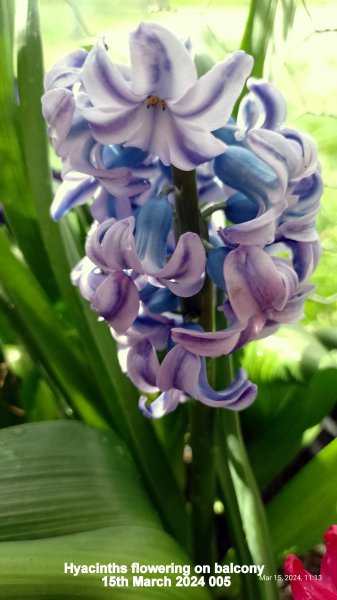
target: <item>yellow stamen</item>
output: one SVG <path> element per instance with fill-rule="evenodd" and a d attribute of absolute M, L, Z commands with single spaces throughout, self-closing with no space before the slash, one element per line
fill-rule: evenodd
<path fill-rule="evenodd" d="M 163 109 L 161 110 L 166 110 L 166 108 L 167 106 L 165 101 L 160 99 L 159 97 L 153 95 L 149 95 L 147 99 L 147 106 L 148 110 L 150 107 L 156 108 L 155 107 L 159 106 Z"/>

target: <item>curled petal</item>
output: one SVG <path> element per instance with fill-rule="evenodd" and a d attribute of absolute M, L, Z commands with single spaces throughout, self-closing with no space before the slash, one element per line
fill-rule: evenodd
<path fill-rule="evenodd" d="M 263 250 L 254 246 L 239 246 L 238 248 L 229 253 L 224 262 L 224 276 L 229 300 L 238 320 L 244 323 L 248 321 L 250 317 L 270 307 L 280 310 L 284 307 L 287 299 L 284 282 L 271 257 Z"/>
<path fill-rule="evenodd" d="M 92 301 L 91 306 L 100 316 L 104 318 L 117 333 L 122 333 L 126 331 L 137 317 L 139 306 L 139 293 L 132 279 L 122 272 L 114 272 L 105 278 L 103 282 L 97 289 Z"/>
<path fill-rule="evenodd" d="M 49 70 L 44 79 L 44 85 L 45 91 L 57 88 L 67 88 L 72 86 L 79 79 L 81 70 L 88 55 L 88 52 L 81 48 L 70 53 L 64 58 L 60 60 Z"/>
<path fill-rule="evenodd" d="M 56 222 L 70 211 L 73 208 L 87 202 L 90 197 L 94 194 L 97 189 L 99 184 L 95 178 L 88 176 L 84 176 L 78 173 L 69 173 L 57 190 L 50 209 L 51 216 Z"/>
<path fill-rule="evenodd" d="M 156 385 L 156 378 L 159 368 L 159 363 L 155 349 L 151 342 L 145 338 L 141 340 L 132 346 L 128 354 L 127 361 L 127 369 L 128 375 L 135 386 L 143 392 L 148 393 L 153 393 L 159 390 Z"/>
<path fill-rule="evenodd" d="M 285 122 L 287 111 L 286 103 L 283 96 L 277 88 L 271 83 L 251 78 L 247 83 L 248 89 L 257 96 L 263 107 L 265 115 L 265 118 L 260 128 L 273 130 L 280 127 Z"/>
<path fill-rule="evenodd" d="M 183 328 L 172 328 L 172 340 L 182 346 L 191 353 L 202 356 L 208 356 L 215 357 L 231 353 L 234 349 L 239 340 L 241 332 L 244 328 L 244 324 L 236 323 L 224 330 L 216 332 L 208 332 L 188 331 Z"/>
<path fill-rule="evenodd" d="M 192 232 L 188 232 L 179 237 L 177 246 L 172 256 L 164 268 L 154 275 L 158 280 L 175 294 L 183 297 L 187 297 L 196 293 L 200 290 L 203 284 L 203 275 L 205 270 L 206 256 L 202 243 L 198 235 Z"/>
<path fill-rule="evenodd" d="M 219 235 L 224 243 L 230 245 L 243 244 L 247 246 L 249 245 L 264 246 L 273 242 L 275 239 L 277 223 L 277 219 L 282 213 L 286 207 L 286 203 L 285 200 L 280 200 L 277 205 L 273 206 L 269 210 L 252 220 L 242 223 L 224 228 L 219 228 Z"/>
<path fill-rule="evenodd" d="M 147 399 L 144 395 L 140 397 L 138 405 L 140 409 L 144 416 L 150 419 L 155 419 L 160 418 L 172 412 L 176 409 L 179 404 L 186 401 L 186 395 L 179 390 L 175 389 L 171 389 L 171 390 L 164 392 L 154 401 L 150 404 L 146 404 Z"/>
<path fill-rule="evenodd" d="M 154 95 L 164 100 L 173 100 L 181 98 L 185 93 L 197 80 L 196 68 L 190 54 L 186 48 L 170 31 L 158 24 L 152 23 L 141 23 L 137 29 L 130 35 L 130 50 L 132 69 L 132 91 L 138 96 Z"/>
<path fill-rule="evenodd" d="M 283 128 L 281 134 L 288 140 L 294 143 L 298 147 L 301 159 L 300 167 L 296 176 L 297 179 L 309 176 L 317 169 L 318 160 L 317 153 L 317 147 L 315 141 L 308 135 L 290 128 Z"/>
<path fill-rule="evenodd" d="M 187 351 L 181 346 L 177 345 L 167 354 L 160 368 L 157 379 L 157 384 L 160 389 L 166 391 L 172 388 L 177 388 L 185 392 L 190 396 L 211 407 L 221 407 L 233 410 L 241 410 L 251 404 L 255 398 L 257 389 L 255 385 L 250 383 L 247 379 L 245 371 L 240 369 L 233 383 L 224 390 L 220 391 L 216 391 L 211 388 L 208 383 L 205 362 L 202 358 Z"/>
<path fill-rule="evenodd" d="M 287 240 L 287 245 L 291 248 L 293 255 L 293 262 L 294 268 L 298 276 L 300 282 L 305 281 L 313 272 L 316 267 L 321 255 L 321 247 L 319 241 L 313 242 L 298 242 Z"/>
<path fill-rule="evenodd" d="M 55 89 L 47 92 L 42 98 L 42 108 L 43 116 L 50 125 L 49 134 L 56 152 L 57 154 L 62 154 L 62 145 L 66 139 L 70 130 L 75 110 L 75 100 L 71 91 L 64 89 Z"/>
<path fill-rule="evenodd" d="M 114 221 L 107 230 L 101 242 L 102 254 L 109 268 L 118 270 L 129 269 L 133 269 L 140 274 L 145 273 L 137 256 L 135 240 L 133 233 L 135 223 L 134 216 L 120 221 Z"/>
<path fill-rule="evenodd" d="M 92 103 L 101 107 L 109 107 L 111 106 L 122 109 L 126 109 L 136 105 L 140 101 L 131 90 L 127 81 L 118 67 L 112 63 L 104 46 L 104 42 L 101 38 L 96 44 L 89 54 L 82 75 L 82 81 L 86 91 Z"/>
<path fill-rule="evenodd" d="M 82 295 L 86 300 L 91 301 L 99 285 L 105 280 L 106 276 L 98 270 L 96 266 L 88 257 L 83 257 L 71 271 L 71 281 L 73 285 L 78 286 Z"/>

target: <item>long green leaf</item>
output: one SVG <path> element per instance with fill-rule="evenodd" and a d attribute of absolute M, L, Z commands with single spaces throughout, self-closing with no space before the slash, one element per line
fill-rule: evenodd
<path fill-rule="evenodd" d="M 40 538 L 79 532 L 114 525 L 127 525 L 132 517 L 133 524 L 161 529 L 159 519 L 155 514 L 141 486 L 140 480 L 128 452 L 113 432 L 94 429 L 74 421 L 49 421 L 6 428 L 0 432 L 0 541 Z"/>
<path fill-rule="evenodd" d="M 5 542 L 0 545 L 1 554 L 0 563 L 0 597 L 4 600 L 99 600 L 109 598 L 117 600 L 210 600 L 210 596 L 204 587 L 175 587 L 176 576 L 168 574 L 168 579 L 172 581 L 172 585 L 167 584 L 163 587 L 132 587 L 132 562 L 144 565 L 188 565 L 189 561 L 177 544 L 163 531 L 129 524 L 125 526 L 113 527 L 56 538 L 15 542 Z M 127 574 L 123 576 L 128 581 L 128 586 L 105 588 L 103 582 L 104 572 L 100 574 L 83 574 L 76 576 L 64 573 L 65 563 L 78 565 L 104 565 L 106 569 L 115 565 L 124 565 L 127 569 Z M 151 575 L 163 579 L 163 574 Z"/>
<path fill-rule="evenodd" d="M 64 563 L 80 565 L 113 564 L 130 566 L 132 562 L 147 564 L 188 564 L 188 559 L 176 542 L 163 531 L 157 515 L 144 492 L 130 456 L 120 440 L 111 432 L 102 432 L 75 422 L 58 421 L 30 424 L 9 428 L 0 432 L 0 508 L 1 515 L 0 534 L 0 598 L 33 600 L 37 598 L 98 599 L 109 594 L 102 584 L 102 574 L 85 574 L 75 577 L 64 572 Z M 202 588 L 144 588 L 131 588 L 132 578 L 127 575 L 130 582 L 127 590 L 117 588 L 110 592 L 113 598 L 190 598 L 207 599 L 208 595 Z"/>
<path fill-rule="evenodd" d="M 64 333 L 62 322 L 28 268 L 12 254 L 5 232 L 0 230 L 0 278 L 13 304 L 12 309 L 6 313 L 13 316 L 12 320 L 16 325 L 18 331 L 44 367 L 60 388 L 69 403 L 84 420 L 93 425 L 100 426 L 107 426 L 103 407 L 98 406 L 99 397 L 88 375 L 85 363 L 69 344 L 70 341 Z"/>
<path fill-rule="evenodd" d="M 23 154 L 18 133 L 18 105 L 16 95 L 16 81 L 14 76 L 13 61 L 14 2 L 10 0 L 0 0 L 0 103 L 1 107 L 0 116 L 0 154 L 1 176 L 0 180 L 1 200 L 5 208 L 6 219 L 12 230 L 27 261 L 35 275 L 44 281 L 44 286 L 53 299 L 57 297 L 57 289 L 37 220 L 36 209 L 33 202 Z M 33 138 L 30 145 L 30 150 L 34 147 L 35 139 Z"/>
<path fill-rule="evenodd" d="M 301 554 L 314 546 L 321 541 L 323 534 L 331 524 L 336 523 L 337 515 L 337 440 L 334 440 L 316 456 L 288 483 L 282 489 L 267 507 L 267 515 L 269 520 L 271 533 L 280 563 L 287 553 Z"/>
<path fill-rule="evenodd" d="M 50 220 L 49 207 L 51 200 L 50 177 L 47 156 L 45 125 L 42 118 L 40 106 L 43 73 L 37 2 L 33 0 L 27 2 L 27 15 L 26 26 L 21 32 L 18 56 L 18 73 L 21 102 L 21 115 L 23 124 L 28 123 L 28 127 L 23 127 L 23 138 L 26 160 L 42 235 L 58 282 L 71 315 L 84 343 L 84 351 L 89 361 L 95 360 L 95 370 L 94 375 L 97 386 L 101 391 L 115 427 L 129 445 L 160 510 L 163 520 L 179 539 L 186 538 L 187 521 L 182 499 L 167 459 L 150 425 L 140 413 L 137 406 L 138 394 L 129 381 L 121 372 L 117 358 L 116 346 L 111 337 L 105 324 L 97 324 L 97 318 L 89 309 L 76 290 L 69 284 L 69 271 L 74 262 L 69 261 L 69 249 L 72 242 L 68 235 L 67 224 L 62 224 L 60 229 Z M 31 143 L 33 136 L 36 141 L 32 150 Z"/>

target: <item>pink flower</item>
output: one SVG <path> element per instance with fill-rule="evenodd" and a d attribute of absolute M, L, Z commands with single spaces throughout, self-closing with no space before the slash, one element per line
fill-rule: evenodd
<path fill-rule="evenodd" d="M 302 562 L 295 555 L 288 555 L 285 560 L 284 565 L 284 570 L 286 574 L 294 578 L 290 581 L 294 600 L 337 600 L 337 525 L 332 525 L 324 535 L 327 547 L 321 566 L 320 575 L 318 576 L 313 575 L 304 569 Z"/>

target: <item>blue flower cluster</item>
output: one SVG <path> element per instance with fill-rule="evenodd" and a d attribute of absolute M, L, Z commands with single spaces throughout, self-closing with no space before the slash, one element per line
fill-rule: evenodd
<path fill-rule="evenodd" d="M 315 216 L 319 206 L 322 184 L 315 144 L 310 137 L 285 126 L 286 106 L 282 95 L 272 84 L 253 79 L 247 81 L 248 92 L 241 102 L 236 123 L 230 116 L 252 67 L 252 58 L 239 51 L 198 79 L 190 51 L 168 31 L 159 25 L 144 22 L 130 37 L 131 69 L 112 63 L 103 38 L 89 51 L 77 50 L 55 65 L 46 76 L 43 110 L 55 150 L 62 160 L 62 182 L 52 203 L 51 214 L 56 221 L 74 207 L 90 201 L 94 221 L 86 242 L 86 255 L 72 271 L 72 280 L 97 313 L 107 321 L 126 361 L 127 374 L 141 392 L 140 407 L 146 417 L 159 417 L 171 411 L 190 396 L 210 406 L 241 410 L 253 402 L 257 390 L 242 368 L 229 388 L 215 392 L 208 383 L 204 357 L 214 357 L 233 352 L 251 340 L 271 334 L 283 323 L 293 323 L 301 318 L 304 302 L 312 288 L 307 282 L 319 259 L 320 248 L 315 227 Z M 208 231 L 207 245 L 195 232 L 179 234 L 175 222 L 175 199 L 170 164 L 183 171 L 195 169 L 201 216 Z M 224 330 L 208 332 L 181 310 L 181 299 L 197 295 L 204 285 L 206 273 L 223 295 L 223 303 L 217 308 L 225 314 L 228 325 Z M 148 405 L 146 394 L 158 393 L 158 398 Z M 166 353 L 159 363 L 157 351 Z"/>

